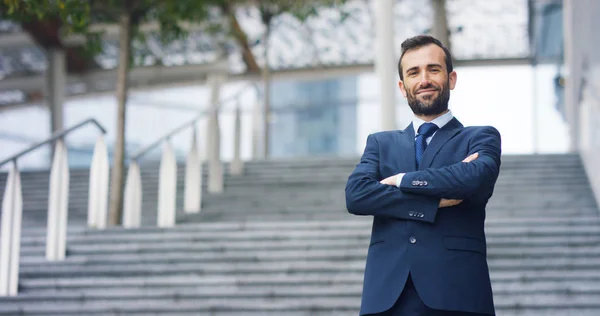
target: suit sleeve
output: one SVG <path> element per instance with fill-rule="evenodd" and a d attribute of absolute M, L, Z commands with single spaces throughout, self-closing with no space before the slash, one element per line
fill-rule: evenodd
<path fill-rule="evenodd" d="M 470 142 L 469 149 L 469 154 L 479 153 L 478 159 L 466 164 L 462 162 L 436 169 L 432 168 L 420 171 L 406 173 L 401 181 L 400 188 L 404 193 L 412 193 L 430 197 L 453 199 L 466 199 L 473 198 L 477 200 L 489 198 L 499 174 L 501 154 L 501 140 L 499 132 L 494 127 L 485 127 L 480 129 Z"/>
<path fill-rule="evenodd" d="M 379 157 L 378 144 L 376 138 L 372 135 L 368 135 L 366 147 L 359 163 L 348 179 L 345 190 L 346 204 L 348 212 L 355 215 L 369 215 L 421 221 L 426 222 L 434 222 L 439 205 L 439 199 L 416 194 L 403 192 L 397 187 L 379 183 L 382 179 L 379 173 Z"/>

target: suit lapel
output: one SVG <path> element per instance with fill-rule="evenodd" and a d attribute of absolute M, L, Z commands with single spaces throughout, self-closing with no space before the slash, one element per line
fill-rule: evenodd
<path fill-rule="evenodd" d="M 456 118 L 454 118 L 443 127 L 435 133 L 430 143 L 427 147 L 423 155 L 419 169 L 422 170 L 429 168 L 434 158 L 442 147 L 457 133 L 464 127 Z M 414 150 L 413 152 L 413 158 L 414 156 Z"/>
<path fill-rule="evenodd" d="M 397 133 L 398 141 L 399 148 L 401 149 L 400 156 L 401 163 L 400 168 L 405 172 L 416 171 L 415 145 L 415 134 L 412 122 L 405 130 L 402 130 Z"/>

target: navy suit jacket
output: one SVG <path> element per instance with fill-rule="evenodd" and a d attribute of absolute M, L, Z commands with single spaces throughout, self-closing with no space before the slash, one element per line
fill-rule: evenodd
<path fill-rule="evenodd" d="M 414 131 L 412 124 L 404 131 L 387 131 L 368 135 L 365 151 L 359 163 L 348 179 L 345 190 L 347 209 L 352 214 L 373 216 L 371 239 L 367 257 L 362 296 L 361 315 L 382 312 L 391 308 L 400 295 L 409 274 L 422 301 L 431 308 L 444 310 L 494 314 L 494 306 L 486 254 L 486 240 L 484 232 L 485 207 L 492 194 L 499 173 L 501 150 L 500 133 L 493 127 L 464 127 L 455 117 L 435 134 L 423 155 L 420 168 L 416 170 Z M 400 173 L 406 173 L 399 187 L 381 184 L 380 180 Z M 441 198 L 464 200 L 460 205 L 438 209 Z M 475 161 L 463 164 L 462 159 L 474 153 L 480 153 Z"/>

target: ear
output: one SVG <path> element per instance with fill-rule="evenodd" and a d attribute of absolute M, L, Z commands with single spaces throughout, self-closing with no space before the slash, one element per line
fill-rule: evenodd
<path fill-rule="evenodd" d="M 457 73 L 454 71 L 452 71 L 449 75 L 449 86 L 450 90 L 453 90 L 455 87 L 457 80 Z"/>
<path fill-rule="evenodd" d="M 401 79 L 398 83 L 398 85 L 403 96 L 406 98 L 407 96 L 406 90 L 404 84 L 402 80 Z"/>

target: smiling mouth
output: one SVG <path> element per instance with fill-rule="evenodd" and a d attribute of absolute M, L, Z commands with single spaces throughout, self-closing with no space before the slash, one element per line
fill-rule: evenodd
<path fill-rule="evenodd" d="M 434 89 L 424 89 L 426 90 L 421 90 L 417 92 L 417 94 L 428 93 L 432 93 L 438 91 Z"/>

